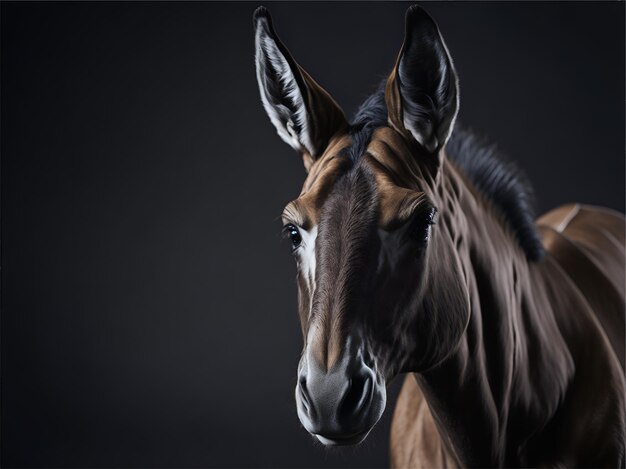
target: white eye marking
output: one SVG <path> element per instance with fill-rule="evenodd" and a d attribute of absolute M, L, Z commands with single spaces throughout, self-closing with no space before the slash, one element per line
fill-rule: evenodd
<path fill-rule="evenodd" d="M 304 278 L 309 292 L 310 299 L 312 300 L 316 287 L 315 277 L 316 269 L 316 255 L 315 250 L 317 234 L 318 230 L 316 225 L 308 231 L 300 228 L 300 233 L 302 240 L 300 248 L 296 250 L 296 258 L 299 271 Z M 312 306 L 312 301 L 309 302 Z"/>

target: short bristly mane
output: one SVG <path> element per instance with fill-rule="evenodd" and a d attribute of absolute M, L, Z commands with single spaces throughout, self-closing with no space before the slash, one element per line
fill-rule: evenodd
<path fill-rule="evenodd" d="M 472 133 L 462 128 L 457 125 L 446 146 L 446 156 L 461 170 L 480 192 L 490 201 L 501 214 L 512 229 L 518 242 L 525 252 L 528 259 L 532 261 L 538 261 L 543 257 L 544 249 L 534 222 L 534 212 L 532 206 L 532 187 L 524 175 L 512 162 L 504 160 L 496 151 L 495 146 L 487 144 Z"/>
<path fill-rule="evenodd" d="M 376 92 L 371 95 L 363 102 L 350 122 L 350 126 L 348 131 L 353 141 L 352 145 L 348 150 L 348 156 L 354 161 L 358 160 L 365 152 L 366 148 L 370 141 L 373 131 L 377 128 L 387 124 L 387 110 L 384 97 L 384 81 L 379 87 Z"/>
<path fill-rule="evenodd" d="M 501 215 L 512 231 L 529 260 L 538 261 L 543 257 L 544 251 L 534 221 L 534 213 L 532 207 L 532 188 L 522 172 L 512 163 L 504 160 L 496 151 L 494 146 L 487 144 L 472 133 L 460 127 L 457 122 L 445 150 L 448 158 L 486 198 Z M 363 102 L 350 123 L 350 134 L 354 141 L 347 155 L 354 161 L 363 155 L 375 128 L 387 124 L 387 109 L 385 103 L 383 85 Z"/>

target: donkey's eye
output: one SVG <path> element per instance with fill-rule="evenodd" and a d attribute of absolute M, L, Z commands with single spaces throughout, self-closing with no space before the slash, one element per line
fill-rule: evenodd
<path fill-rule="evenodd" d="M 426 222 L 428 225 L 432 225 L 436 224 L 437 214 L 437 209 L 433 207 L 427 210 L 426 217 Z"/>
<path fill-rule="evenodd" d="M 298 229 L 292 224 L 287 224 L 283 229 L 285 236 L 289 237 L 291 241 L 292 245 L 292 249 L 297 249 L 301 245 L 302 239 Z"/>
<path fill-rule="evenodd" d="M 431 207 L 416 214 L 410 228 L 410 234 L 413 239 L 420 242 L 424 242 L 428 240 L 430 233 L 431 225 L 436 224 L 436 217 L 437 211 L 434 207 Z"/>

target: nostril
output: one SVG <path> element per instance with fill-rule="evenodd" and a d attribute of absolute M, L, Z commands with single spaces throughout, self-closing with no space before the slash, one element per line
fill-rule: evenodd
<path fill-rule="evenodd" d="M 372 383 L 371 379 L 365 377 L 365 381 L 359 402 L 357 404 L 357 409 L 361 408 L 367 403 L 371 400 L 372 384 Z"/>
<path fill-rule="evenodd" d="M 302 403 L 307 413 L 308 413 L 311 406 L 310 399 L 306 383 L 306 379 L 305 377 L 301 377 L 299 381 L 299 392 Z"/>
<path fill-rule="evenodd" d="M 350 380 L 347 392 L 345 394 L 341 404 L 340 412 L 343 417 L 352 417 L 358 414 L 365 405 L 369 402 L 372 388 L 371 379 L 366 376 L 355 376 Z"/>

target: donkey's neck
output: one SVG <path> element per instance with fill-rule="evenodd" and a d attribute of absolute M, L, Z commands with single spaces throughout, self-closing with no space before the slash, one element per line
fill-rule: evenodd
<path fill-rule="evenodd" d="M 464 332 L 454 351 L 436 366 L 416 375 L 443 436 L 463 466 L 520 464 L 519 456 L 531 436 L 550 422 L 562 400 L 573 371 L 572 358 L 551 310 L 537 298 L 537 283 L 541 277 L 541 265 L 529 263 L 510 231 L 487 201 L 464 178 L 455 167 L 444 159 L 433 194 L 442 210 L 437 228 L 433 233 L 431 260 L 429 264 L 429 293 L 440 305 L 439 309 L 460 307 L 450 300 L 461 293 L 449 291 L 455 287 L 438 279 L 446 278 L 446 269 L 459 269 L 458 265 L 438 261 L 454 246 L 464 281 L 463 289 L 469 314 Z"/>

